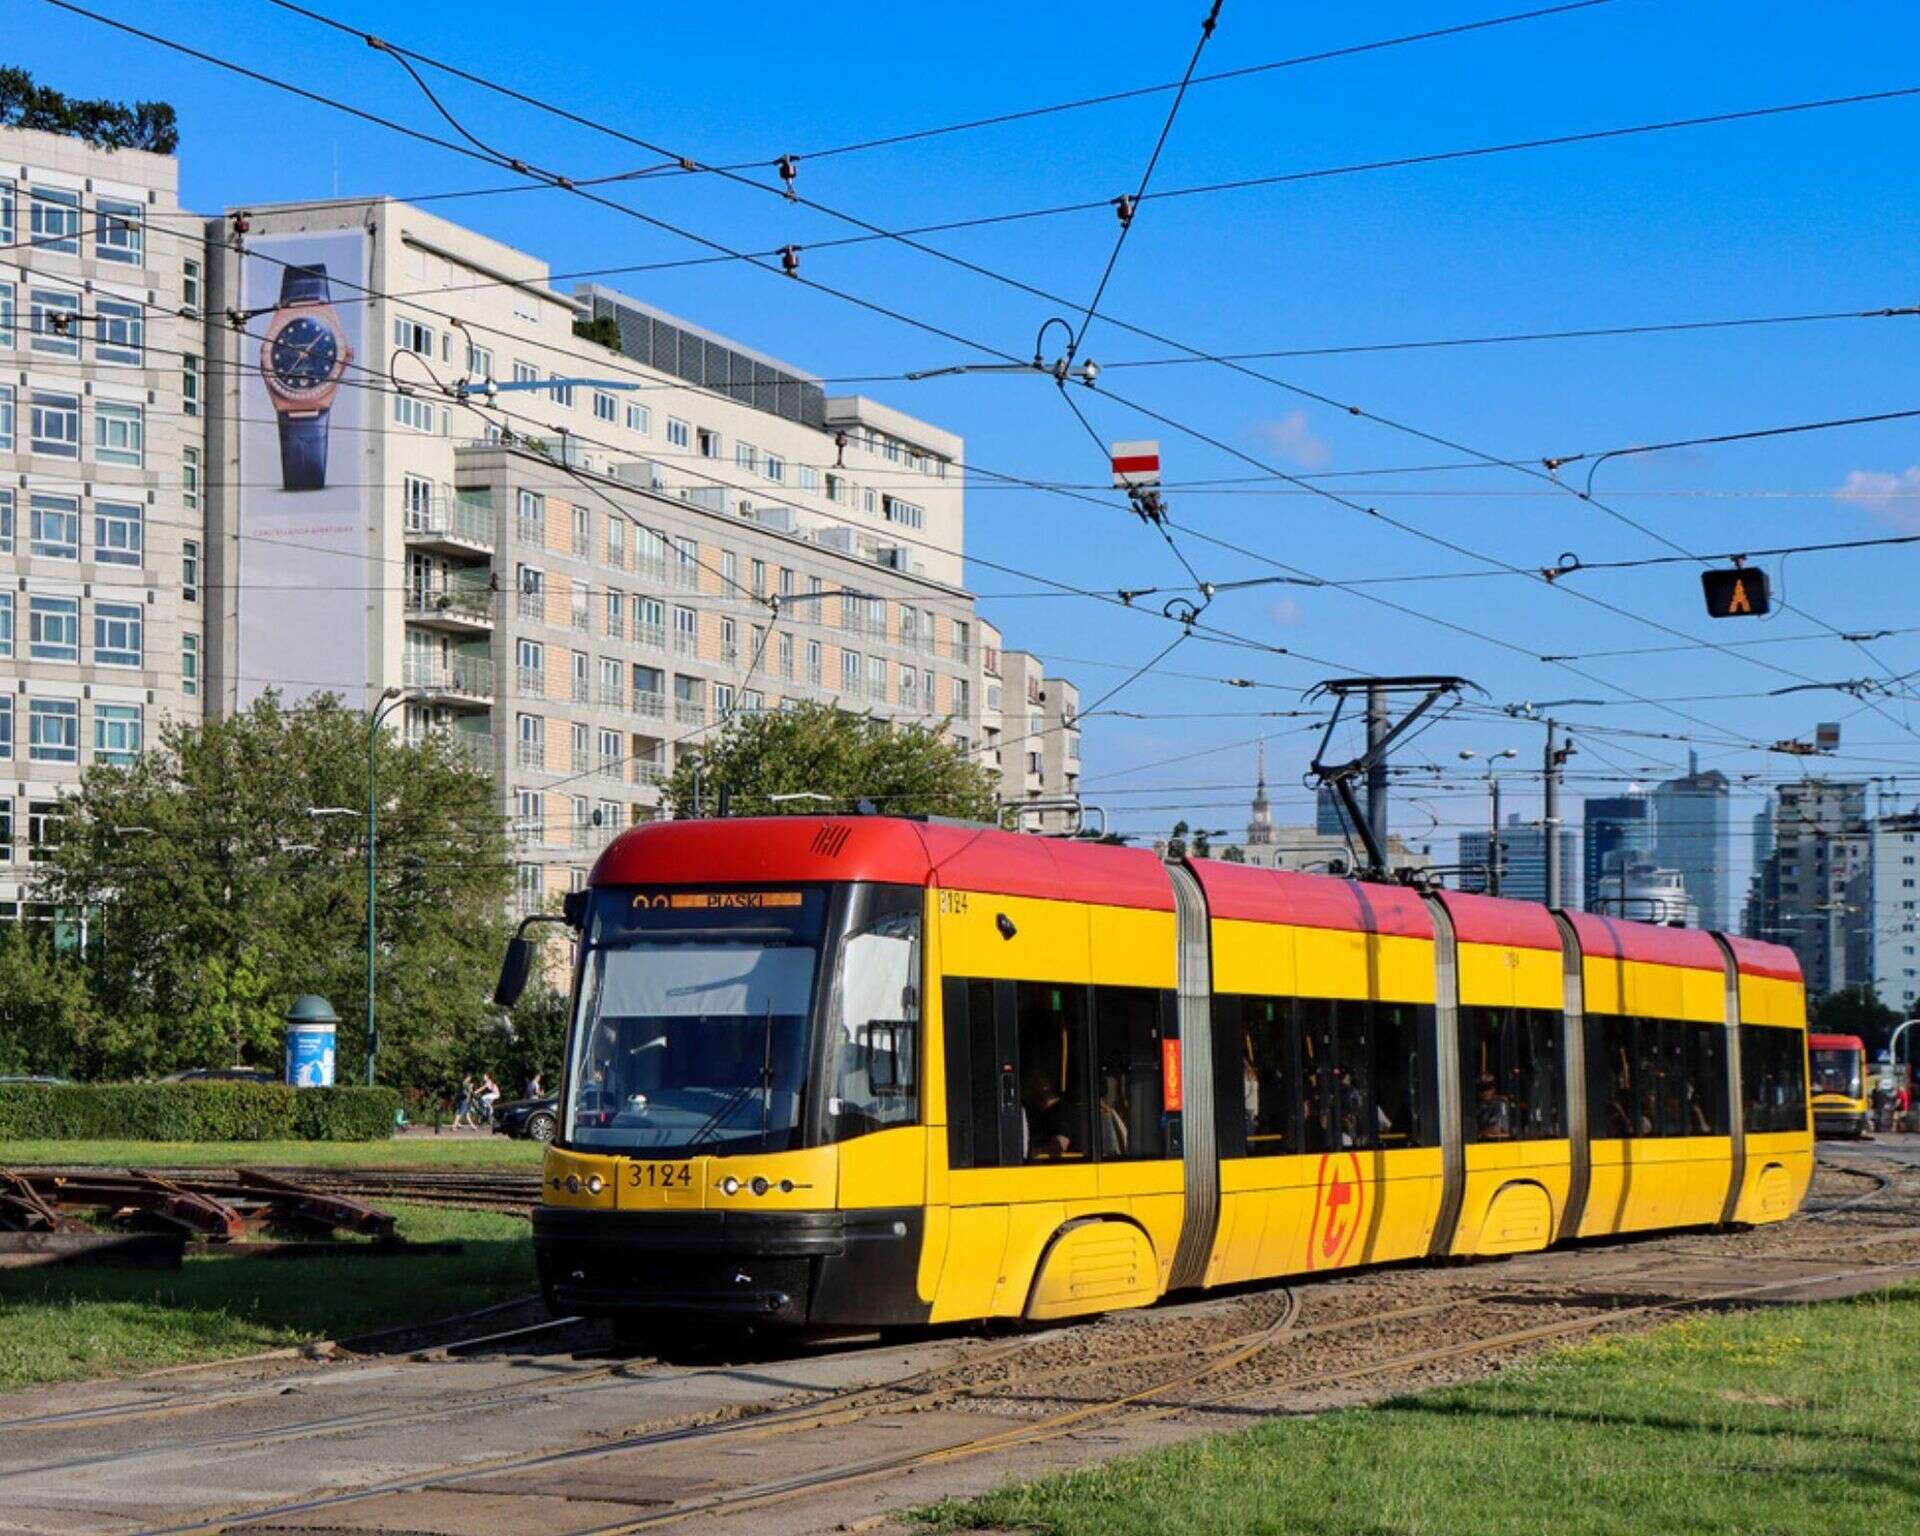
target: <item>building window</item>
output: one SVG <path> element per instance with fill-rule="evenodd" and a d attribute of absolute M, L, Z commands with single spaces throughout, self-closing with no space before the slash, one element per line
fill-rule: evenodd
<path fill-rule="evenodd" d="M 184 540 L 182 546 L 182 596 L 184 601 L 197 602 L 200 590 L 201 548 L 198 540 Z"/>
<path fill-rule="evenodd" d="M 79 255 L 80 198 L 78 193 L 47 187 L 35 187 L 30 194 L 32 244 L 42 252 Z"/>
<path fill-rule="evenodd" d="M 608 589 L 605 594 L 605 633 L 610 638 L 623 638 L 625 630 L 623 594 L 616 590 Z"/>
<path fill-rule="evenodd" d="M 759 451 L 755 446 L 742 440 L 736 440 L 736 467 L 748 470 L 756 470 L 759 462 Z"/>
<path fill-rule="evenodd" d="M 36 557 L 77 561 L 79 557 L 80 531 L 79 500 L 73 497 L 41 493 L 32 495 L 30 503 L 30 554 Z"/>
<path fill-rule="evenodd" d="M 435 352 L 435 332 L 431 327 L 407 317 L 397 315 L 394 320 L 394 345 L 397 349 L 432 358 Z"/>
<path fill-rule="evenodd" d="M 31 597 L 27 603 L 27 655 L 36 660 L 65 660 L 76 663 L 81 657 L 81 599 L 77 597 Z"/>
<path fill-rule="evenodd" d="M 78 395 L 35 390 L 30 397 L 30 450 L 34 453 L 59 458 L 77 460 L 79 456 L 79 430 L 80 408 Z"/>
<path fill-rule="evenodd" d="M 15 391 L 13 385 L 0 385 L 0 451 L 14 452 L 16 427 L 15 420 Z"/>
<path fill-rule="evenodd" d="M 394 404 L 394 419 L 398 425 L 421 433 L 432 434 L 435 429 L 435 411 L 431 403 L 412 394 L 395 395 Z"/>
<path fill-rule="evenodd" d="M 197 314 L 200 308 L 202 296 L 202 268 L 199 259 L 188 258 L 183 263 L 182 286 L 183 308 L 191 315 Z"/>
<path fill-rule="evenodd" d="M 617 420 L 617 403 L 613 395 L 602 391 L 595 391 L 593 395 L 593 414 L 596 419 L 612 423 Z"/>
<path fill-rule="evenodd" d="M 143 554 L 143 509 L 139 504 L 98 501 L 95 505 L 94 558 L 97 563 L 140 566 Z"/>
<path fill-rule="evenodd" d="M 731 664 L 736 663 L 739 658 L 737 628 L 737 621 L 730 617 L 721 620 L 721 661 Z"/>
<path fill-rule="evenodd" d="M 0 179 L 0 243 L 12 244 L 16 237 L 15 208 L 15 185 L 10 179 Z"/>
<path fill-rule="evenodd" d="M 609 514 L 606 523 L 606 563 L 615 569 L 624 568 L 626 561 L 626 521 L 623 514 Z"/>
<path fill-rule="evenodd" d="M 200 360 L 196 354 L 186 353 L 182 359 L 182 413 L 190 418 L 200 413 L 201 383 Z"/>
<path fill-rule="evenodd" d="M 670 446 L 683 449 L 689 447 L 691 442 L 691 429 L 690 424 L 682 420 L 670 417 L 667 426 L 667 438 Z"/>
<path fill-rule="evenodd" d="M 592 766 L 590 758 L 590 729 L 585 723 L 575 722 L 570 727 L 571 768 L 576 772 L 589 772 Z"/>
<path fill-rule="evenodd" d="M 625 408 L 625 424 L 628 430 L 650 435 L 651 425 L 650 411 L 647 406 L 636 403 L 628 403 Z"/>
<path fill-rule="evenodd" d="M 823 653 L 822 642 L 815 640 L 808 640 L 806 654 L 807 682 L 816 688 L 822 684 L 823 676 L 822 659 Z"/>
<path fill-rule="evenodd" d="M 924 510 L 920 507 L 892 496 L 883 496 L 883 515 L 888 521 L 919 530 L 924 526 Z"/>
<path fill-rule="evenodd" d="M 708 459 L 718 459 L 721 455 L 721 438 L 717 432 L 702 428 L 697 430 L 697 450 L 700 457 Z"/>
<path fill-rule="evenodd" d="M 79 298 L 77 294 L 61 290 L 32 288 L 29 296 L 31 341 L 31 351 L 54 356 L 78 357 L 80 351 L 78 318 Z"/>
<path fill-rule="evenodd" d="M 200 449 L 193 447 L 182 447 L 181 473 L 182 481 L 181 492 L 183 508 L 190 511 L 198 510 L 200 503 Z"/>
<path fill-rule="evenodd" d="M 12 592 L 0 592 L 0 657 L 12 657 L 14 653 L 14 600 Z"/>
<path fill-rule="evenodd" d="M 0 554 L 12 554 L 15 546 L 15 499 L 13 491 L 7 488 L 0 488 Z"/>
<path fill-rule="evenodd" d="M 15 321 L 16 288 L 11 282 L 0 283 L 0 346 L 11 347 L 15 344 Z"/>
<path fill-rule="evenodd" d="M 699 562 L 698 542 L 690 538 L 676 538 L 674 542 L 676 552 L 675 583 L 683 588 L 698 589 Z"/>
<path fill-rule="evenodd" d="M 842 690 L 852 696 L 858 696 L 861 690 L 861 656 L 857 652 L 842 650 Z"/>
<path fill-rule="evenodd" d="M 713 705 L 716 719 L 724 720 L 733 710 L 736 690 L 730 685 L 716 682 L 712 686 Z"/>
<path fill-rule="evenodd" d="M 94 644 L 94 662 L 103 666 L 139 667 L 143 659 L 143 612 L 138 604 L 96 602 L 95 607 Z"/>
<path fill-rule="evenodd" d="M 691 657 L 698 654 L 697 629 L 697 615 L 694 610 L 677 606 L 673 611 L 676 654 Z"/>
<path fill-rule="evenodd" d="M 800 490 L 817 493 L 820 488 L 820 472 L 817 468 L 807 465 L 798 465 L 796 469 L 796 481 Z"/>
<path fill-rule="evenodd" d="M 766 478 L 772 482 L 783 483 L 786 475 L 786 463 L 784 458 L 769 452 L 765 458 L 763 471 Z"/>
<path fill-rule="evenodd" d="M 137 467 L 143 464 L 144 416 L 142 406 L 97 400 L 95 407 L 96 432 L 95 436 L 96 458 L 101 463 Z"/>
<path fill-rule="evenodd" d="M 137 706 L 100 703 L 94 706 L 94 752 L 96 759 L 120 766 L 131 766 L 141 751 L 142 727 L 141 709 Z"/>
<path fill-rule="evenodd" d="M 764 597 L 766 588 L 766 566 L 765 561 L 757 558 L 751 561 L 751 592 L 756 597 Z"/>
<path fill-rule="evenodd" d="M 142 209 L 138 203 L 98 196 L 96 203 L 95 255 L 98 260 L 137 265 L 143 260 Z"/>
<path fill-rule="evenodd" d="M 142 366 L 144 361 L 143 345 L 144 319 L 142 309 L 134 304 L 97 297 L 94 302 L 96 355 L 99 362 Z"/>
<path fill-rule="evenodd" d="M 14 755 L 14 719 L 13 696 L 9 694 L 0 695 L 0 760 L 11 760 Z M 11 829 L 9 825 L 6 842 L 11 844 Z M 10 800 L 6 805 L 10 813 L 11 807 Z"/>
<path fill-rule="evenodd" d="M 556 404 L 567 407 L 572 407 L 574 403 L 574 384 L 563 381 L 563 375 L 550 375 L 550 389 L 551 397 Z"/>
<path fill-rule="evenodd" d="M 182 692 L 186 697 L 197 697 L 199 690 L 199 636 L 189 633 L 181 636 Z"/>
<path fill-rule="evenodd" d="M 72 764 L 79 762 L 79 704 L 77 700 L 36 697 L 29 701 L 29 760 L 36 762 Z"/>
<path fill-rule="evenodd" d="M 887 696 L 887 664 L 884 658 L 879 656 L 870 656 L 868 660 L 868 684 L 869 692 L 875 700 L 884 702 Z"/>

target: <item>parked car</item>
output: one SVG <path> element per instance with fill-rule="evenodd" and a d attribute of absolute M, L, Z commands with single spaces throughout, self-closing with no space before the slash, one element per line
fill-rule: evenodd
<path fill-rule="evenodd" d="M 238 1067 L 187 1069 L 168 1074 L 157 1080 L 163 1082 L 250 1082 L 274 1085 L 282 1080 L 278 1074 L 261 1069 Z"/>
<path fill-rule="evenodd" d="M 36 1085 L 51 1086 L 68 1085 L 70 1080 L 59 1076 L 23 1074 L 0 1075 L 0 1086 L 13 1085 Z"/>
<path fill-rule="evenodd" d="M 557 1131 L 558 1117 L 558 1094 L 552 1094 L 537 1098 L 525 1098 L 495 1104 L 492 1116 L 492 1132 L 514 1138 L 523 1138 L 545 1143 L 552 1141 Z"/>

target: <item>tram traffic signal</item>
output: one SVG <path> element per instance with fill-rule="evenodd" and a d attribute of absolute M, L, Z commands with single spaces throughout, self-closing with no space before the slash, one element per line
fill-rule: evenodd
<path fill-rule="evenodd" d="M 1722 618 L 1766 615 L 1770 610 L 1770 583 L 1765 571 L 1759 568 L 1738 567 L 1729 569 L 1710 569 L 1702 572 L 1701 577 L 1708 615 L 1713 618 Z"/>

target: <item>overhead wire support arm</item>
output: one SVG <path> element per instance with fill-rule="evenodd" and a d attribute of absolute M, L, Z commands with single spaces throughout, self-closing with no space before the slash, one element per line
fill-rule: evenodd
<path fill-rule="evenodd" d="M 1384 765 L 1392 747 L 1443 698 L 1457 698 L 1467 688 L 1485 697 L 1485 691 L 1469 680 L 1454 674 L 1330 679 L 1319 684 L 1302 696 L 1303 704 L 1330 697 L 1334 703 L 1309 770 L 1320 786 L 1333 788 L 1351 827 L 1358 832 L 1366 848 L 1368 864 L 1361 877 L 1381 881 L 1391 877 L 1385 848 L 1369 816 L 1362 810 L 1353 785 Z M 1329 762 L 1327 754 L 1349 699 L 1357 695 L 1364 700 L 1395 693 L 1420 693 L 1418 701 L 1371 740 L 1365 752 L 1341 762 Z"/>

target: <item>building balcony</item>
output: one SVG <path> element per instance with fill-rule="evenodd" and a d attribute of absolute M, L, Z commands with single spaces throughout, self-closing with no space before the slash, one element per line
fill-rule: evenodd
<path fill-rule="evenodd" d="M 455 656 L 448 658 L 407 657 L 404 669 L 405 686 L 421 693 L 428 702 L 484 705 L 492 700 L 496 691 L 495 665 L 490 658 Z"/>
<path fill-rule="evenodd" d="M 409 587 L 405 593 L 405 617 L 408 622 L 445 632 L 466 635 L 491 633 L 495 627 L 494 608 L 497 594 L 485 586 L 450 585 L 445 587 Z"/>
<path fill-rule="evenodd" d="M 539 698 L 545 695 L 545 675 L 542 669 L 533 667 L 521 666 L 516 668 L 515 678 L 517 695 L 530 698 Z"/>
<path fill-rule="evenodd" d="M 664 694 L 657 692 L 637 691 L 632 694 L 631 705 L 632 712 L 642 717 L 659 719 L 664 718 L 666 702 Z"/>
<path fill-rule="evenodd" d="M 646 758 L 634 759 L 631 765 L 631 780 L 637 785 L 659 785 L 665 782 L 670 771 L 662 760 Z"/>
<path fill-rule="evenodd" d="M 569 627 L 582 634 L 591 634 L 591 608 L 572 608 L 569 615 Z"/>
<path fill-rule="evenodd" d="M 581 676 L 574 676 L 571 680 L 570 696 L 573 703 L 590 703 L 591 691 L 588 679 Z"/>
<path fill-rule="evenodd" d="M 622 709 L 626 702 L 626 690 L 618 683 L 612 683 L 602 680 L 594 684 L 592 701 L 596 706 L 612 709 Z"/>
<path fill-rule="evenodd" d="M 544 591 L 523 589 L 516 594 L 516 615 L 523 620 L 542 623 L 546 622 L 547 616 L 546 595 Z"/>
<path fill-rule="evenodd" d="M 546 771 L 546 751 L 544 741 L 522 739 L 516 743 L 516 763 L 519 768 L 537 771 Z"/>
<path fill-rule="evenodd" d="M 637 557 L 634 563 L 634 574 L 640 578 L 664 584 L 666 577 L 666 563 L 663 557 L 643 557 Z"/>
<path fill-rule="evenodd" d="M 417 730 L 405 732 L 403 740 L 409 747 L 422 747 L 430 740 L 442 743 L 469 768 L 477 772 L 490 774 L 496 769 L 498 756 L 493 735 L 467 730 Z"/>
<path fill-rule="evenodd" d="M 674 655 L 694 659 L 698 654 L 698 640 L 696 634 L 676 631 L 674 638 Z"/>
<path fill-rule="evenodd" d="M 424 507 L 408 507 L 404 520 L 404 536 L 407 547 L 449 555 L 458 558 L 491 555 L 497 544 L 495 515 L 490 501 L 457 496 L 452 498 L 434 497 Z"/>
<path fill-rule="evenodd" d="M 635 642 L 643 646 L 663 651 L 666 646 L 666 631 L 663 623 L 644 622 L 636 621 L 633 627 L 633 634 Z"/>
<path fill-rule="evenodd" d="M 674 719 L 678 724 L 701 725 L 706 722 L 706 707 L 702 700 L 676 699 L 674 703 Z"/>

